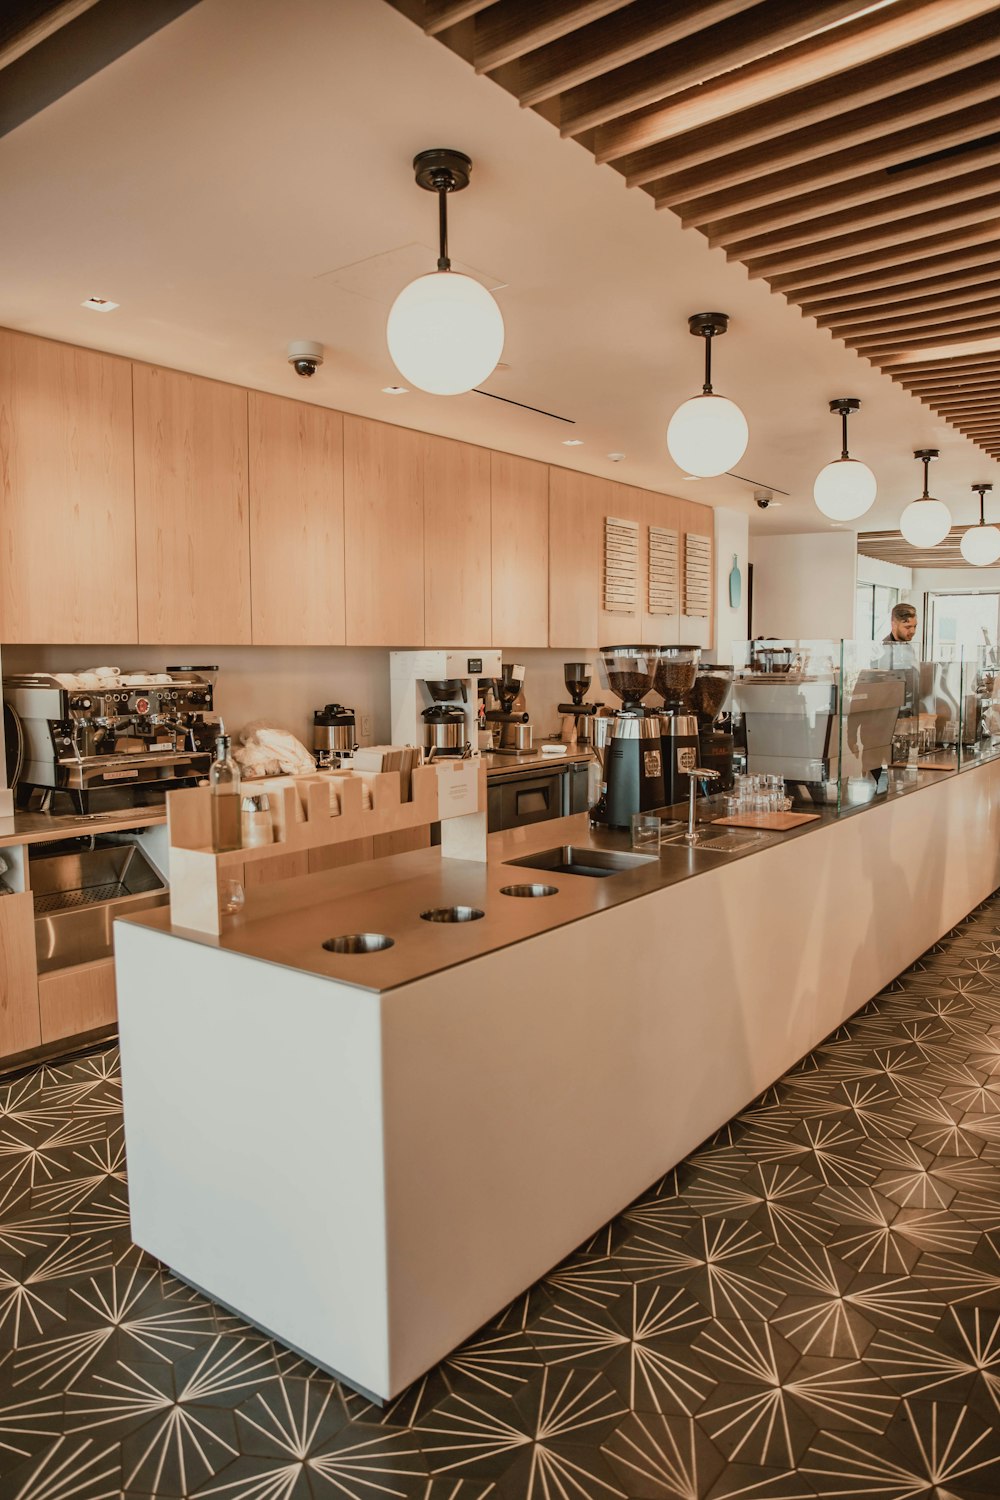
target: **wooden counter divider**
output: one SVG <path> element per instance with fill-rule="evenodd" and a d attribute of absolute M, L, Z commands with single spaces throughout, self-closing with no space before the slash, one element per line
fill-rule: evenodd
<path fill-rule="evenodd" d="M 479 758 L 469 760 L 448 759 L 413 769 L 410 800 L 402 801 L 399 772 L 363 773 L 348 772 L 302 777 L 270 790 L 265 782 L 245 784 L 243 795 L 267 794 L 274 828 L 273 843 L 221 852 L 212 851 L 211 790 L 206 786 L 166 794 L 170 851 L 170 904 L 173 925 L 217 935 L 226 931 L 228 915 L 224 909 L 223 883 L 240 875 L 245 866 L 281 857 L 292 867 L 287 855 L 421 827 L 440 821 L 457 825 L 442 836 L 442 856 L 486 860 L 486 780 L 485 763 Z M 371 807 L 364 807 L 364 787 L 370 790 Z"/>

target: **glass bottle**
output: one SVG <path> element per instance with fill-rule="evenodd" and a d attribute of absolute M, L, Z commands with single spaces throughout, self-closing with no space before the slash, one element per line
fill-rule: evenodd
<path fill-rule="evenodd" d="M 216 741 L 216 758 L 209 768 L 209 779 L 212 815 L 212 846 L 215 853 L 241 848 L 241 807 L 239 767 L 229 752 L 231 743 L 229 735 L 220 735 Z"/>

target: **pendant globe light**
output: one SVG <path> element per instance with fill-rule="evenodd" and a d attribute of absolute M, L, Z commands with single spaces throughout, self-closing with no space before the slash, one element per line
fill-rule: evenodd
<path fill-rule="evenodd" d="M 965 531 L 960 542 L 960 548 L 962 555 L 967 562 L 975 566 L 989 566 L 1000 560 L 1000 529 L 993 525 L 986 525 L 984 514 L 984 496 L 986 491 L 992 490 L 992 484 L 983 483 L 972 485 L 973 491 L 979 493 L 980 517 L 978 524 Z"/>
<path fill-rule="evenodd" d="M 814 484 L 814 498 L 819 511 L 834 521 L 847 521 L 855 519 L 866 513 L 874 503 L 877 492 L 877 483 L 873 472 L 863 463 L 849 456 L 847 433 L 848 415 L 860 409 L 860 400 L 853 398 L 837 398 L 829 403 L 830 413 L 838 413 L 842 420 L 842 452 L 840 458 L 826 465 L 819 473 Z"/>
<path fill-rule="evenodd" d="M 412 161 L 418 186 L 439 195 L 439 256 L 436 270 L 411 282 L 395 299 L 387 320 L 387 344 L 394 364 L 409 384 L 432 394 L 453 395 L 471 391 L 493 372 L 503 350 L 504 326 L 500 310 L 490 292 L 474 279 L 451 269 L 447 243 L 447 196 L 468 186 L 472 163 L 468 156 L 455 150 L 438 148 L 421 152 Z"/>
<path fill-rule="evenodd" d="M 923 495 L 906 506 L 900 518 L 900 530 L 905 540 L 915 547 L 928 548 L 938 545 L 948 534 L 951 528 L 951 515 L 945 503 L 930 497 L 928 490 L 928 464 L 939 457 L 939 450 L 914 450 L 914 457 L 924 464 Z"/>
<path fill-rule="evenodd" d="M 748 424 L 740 408 L 730 400 L 714 393 L 711 381 L 711 351 L 713 338 L 724 334 L 728 328 L 729 316 L 714 311 L 691 316 L 688 321 L 690 334 L 705 339 L 705 373 L 702 393 L 682 404 L 671 417 L 667 433 L 667 448 L 675 463 L 686 472 L 697 477 L 715 477 L 729 470 L 744 454 L 749 438 Z"/>

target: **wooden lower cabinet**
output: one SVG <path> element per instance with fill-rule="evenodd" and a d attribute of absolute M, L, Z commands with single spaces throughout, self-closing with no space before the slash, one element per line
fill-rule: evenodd
<path fill-rule="evenodd" d="M 114 959 L 108 958 L 38 975 L 38 1008 L 41 1025 L 41 1044 L 45 1044 L 115 1025 L 117 1020 Z"/>
<path fill-rule="evenodd" d="M 0 896 L 0 1056 L 10 1056 L 40 1045 L 41 1039 L 36 969 L 33 899 L 29 892 Z"/>

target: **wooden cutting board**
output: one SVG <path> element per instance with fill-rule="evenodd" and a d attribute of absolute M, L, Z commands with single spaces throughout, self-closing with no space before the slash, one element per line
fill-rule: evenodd
<path fill-rule="evenodd" d="M 785 831 L 809 822 L 819 820 L 820 814 L 783 812 L 750 813 L 712 820 L 715 824 L 724 826 L 753 828 Z"/>

